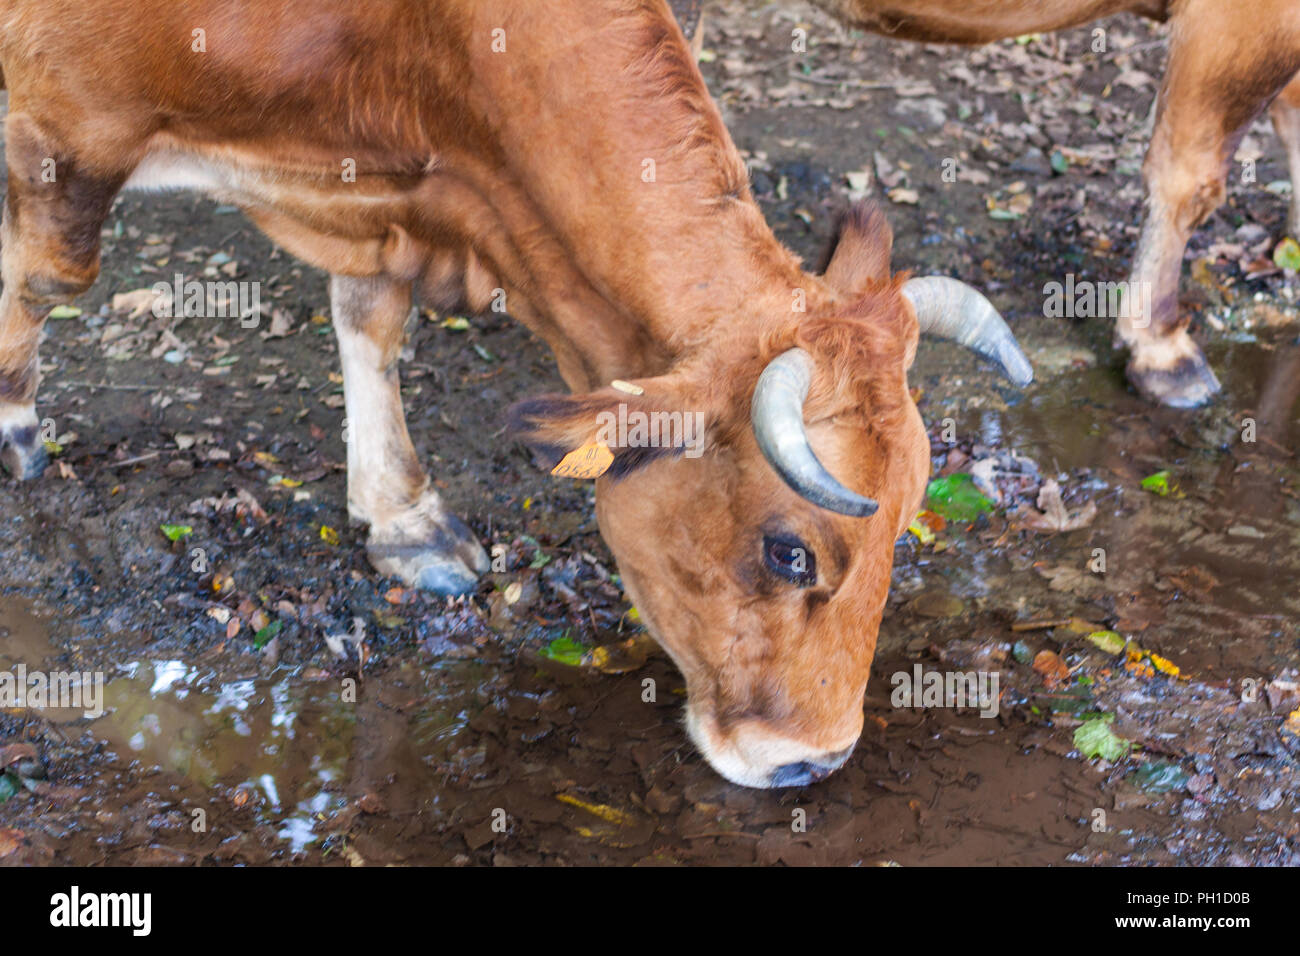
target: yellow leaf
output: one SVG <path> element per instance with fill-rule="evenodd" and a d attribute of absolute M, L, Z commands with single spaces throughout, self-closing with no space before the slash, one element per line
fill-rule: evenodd
<path fill-rule="evenodd" d="M 1153 653 L 1148 653 L 1148 658 L 1153 667 L 1158 671 L 1169 676 L 1176 678 L 1181 678 L 1181 672 L 1179 668 L 1167 659 Z"/>
<path fill-rule="evenodd" d="M 327 525 L 320 528 L 320 539 L 332 546 L 338 546 L 341 540 L 337 531 Z"/>
<path fill-rule="evenodd" d="M 590 803 L 568 794 L 557 794 L 556 799 L 562 802 L 582 809 L 608 822 L 621 826 L 628 826 L 635 822 L 635 818 L 622 810 L 603 804 Z"/>

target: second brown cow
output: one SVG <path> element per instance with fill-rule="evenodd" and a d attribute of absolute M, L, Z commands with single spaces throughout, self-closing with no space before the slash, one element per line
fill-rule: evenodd
<path fill-rule="evenodd" d="M 1143 169 L 1147 195 L 1145 220 L 1131 273 L 1131 288 L 1143 291 L 1120 312 L 1115 332 L 1117 345 L 1129 349 L 1128 378 L 1145 397 L 1179 408 L 1206 403 L 1221 386 L 1188 330 L 1189 320 L 1178 309 L 1178 291 L 1183 254 L 1190 235 L 1224 201 L 1227 167 L 1247 126 L 1270 104 L 1273 124 L 1286 149 L 1294 182 L 1300 182 L 1300 4 L 1293 0 L 812 0 L 848 25 L 890 37 L 919 42 L 981 44 L 1004 38 L 1073 27 L 1126 11 L 1171 24 L 1167 70 L 1158 96 L 1156 125 Z M 1300 239 L 1300 196 L 1292 200 L 1288 233 Z M 699 0 L 673 0 L 683 11 Z"/>

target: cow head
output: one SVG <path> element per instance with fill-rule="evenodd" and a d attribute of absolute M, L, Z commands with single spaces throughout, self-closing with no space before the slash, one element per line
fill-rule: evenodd
<path fill-rule="evenodd" d="M 890 233 L 880 213 L 866 207 L 850 213 L 824 279 L 842 293 L 836 306 L 766 330 L 760 340 L 737 343 L 732 354 L 698 354 L 667 374 L 575 396 L 547 396 L 515 406 L 514 425 L 526 441 L 555 459 L 600 437 L 615 458 L 597 484 L 597 519 L 641 618 L 687 678 L 687 731 L 713 767 L 732 782 L 754 787 L 798 786 L 822 778 L 847 760 L 863 726 L 862 703 L 889 584 L 895 544 L 919 509 L 929 473 L 929 441 L 905 380 L 921 330 L 956 339 L 999 361 L 1013 379 L 1026 384 L 1033 374 L 1006 326 L 981 295 L 955 281 L 889 278 Z M 672 423 L 682 421 L 681 441 L 671 441 Z"/>

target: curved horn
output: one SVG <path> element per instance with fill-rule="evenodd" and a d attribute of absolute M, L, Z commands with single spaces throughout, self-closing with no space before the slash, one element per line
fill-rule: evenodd
<path fill-rule="evenodd" d="M 1022 388 L 1033 381 L 1033 370 L 1011 331 L 995 308 L 982 293 L 964 283 L 948 277 L 925 277 L 907 280 L 901 292 L 913 306 L 922 332 L 958 342 L 998 364 L 1008 379 Z"/>
<path fill-rule="evenodd" d="M 803 405 L 810 387 L 814 366 L 812 357 L 802 348 L 792 348 L 773 359 L 763 371 L 754 390 L 751 407 L 751 420 L 757 442 L 766 459 L 787 484 L 802 497 L 831 511 L 857 517 L 869 516 L 877 510 L 877 502 L 845 487 L 829 473 L 816 457 L 810 445 L 803 418 Z"/>

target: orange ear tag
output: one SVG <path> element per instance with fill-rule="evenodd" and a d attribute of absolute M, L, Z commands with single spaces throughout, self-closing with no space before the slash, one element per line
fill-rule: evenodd
<path fill-rule="evenodd" d="M 614 462 L 614 455 L 603 442 L 593 441 L 564 456 L 563 460 L 551 470 L 553 476 L 577 479 L 594 479 L 604 474 Z"/>

